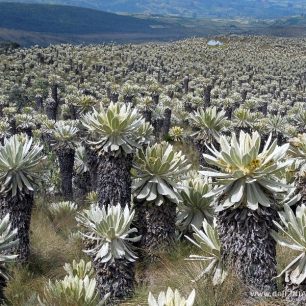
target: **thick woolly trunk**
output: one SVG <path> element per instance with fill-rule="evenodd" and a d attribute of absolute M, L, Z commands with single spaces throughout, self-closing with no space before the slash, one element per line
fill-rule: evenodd
<path fill-rule="evenodd" d="M 235 127 L 234 130 L 237 136 L 239 135 L 241 131 L 242 131 L 246 133 L 251 134 L 252 130 L 250 126 L 246 126 L 248 127 Z"/>
<path fill-rule="evenodd" d="M 285 137 L 283 137 L 283 135 L 281 133 L 277 132 L 276 135 L 272 135 L 277 139 L 277 143 L 279 146 L 284 144 L 286 141 Z"/>
<path fill-rule="evenodd" d="M 59 85 L 55 84 L 51 86 L 51 93 L 52 97 L 56 103 L 57 106 L 59 101 L 58 96 L 58 86 Z"/>
<path fill-rule="evenodd" d="M 27 262 L 30 254 L 29 239 L 29 234 L 31 218 L 31 214 L 33 205 L 33 193 L 26 195 L 21 198 L 16 197 L 10 198 L 11 197 L 0 198 L 0 217 L 3 218 L 8 212 L 10 215 L 10 220 L 12 225 L 12 229 L 18 229 L 17 238 L 19 239 L 19 243 L 15 247 L 10 250 L 10 253 L 18 254 L 18 261 L 23 263 Z"/>
<path fill-rule="evenodd" d="M 186 102 L 185 101 L 184 106 L 185 111 L 191 113 L 195 111 L 196 110 L 193 106 L 192 103 Z"/>
<path fill-rule="evenodd" d="M 245 102 L 247 97 L 248 91 L 246 90 L 242 90 L 241 95 L 242 102 Z"/>
<path fill-rule="evenodd" d="M 306 283 L 304 282 L 299 285 L 292 284 L 291 282 L 287 283 L 286 282 L 285 290 L 286 294 L 287 306 L 305 306 L 306 304 Z"/>
<path fill-rule="evenodd" d="M 18 129 L 19 132 L 24 133 L 28 136 L 31 137 L 33 136 L 33 132 L 31 127 L 27 127 L 29 128 L 22 128 Z"/>
<path fill-rule="evenodd" d="M 110 293 L 110 296 L 108 300 L 108 304 L 115 304 L 116 302 L 124 300 L 132 296 L 134 292 L 135 280 L 135 264 L 131 263 L 124 259 L 116 259 L 112 262 L 102 263 L 98 260 L 94 262 L 96 274 L 97 288 L 99 292 L 102 300 L 106 293 Z"/>
<path fill-rule="evenodd" d="M 185 76 L 183 81 L 184 93 L 187 94 L 188 94 L 189 88 L 189 82 L 190 80 L 188 76 Z"/>
<path fill-rule="evenodd" d="M 220 147 L 219 143 L 217 141 L 209 142 L 202 139 L 197 138 L 193 140 L 195 148 L 196 148 L 199 154 L 199 164 L 202 166 L 208 166 L 203 155 L 204 154 L 210 153 L 210 152 L 206 146 L 206 145 L 210 146 L 212 145 L 218 150 Z"/>
<path fill-rule="evenodd" d="M 62 119 L 65 120 L 75 120 L 79 119 L 79 117 L 77 113 L 76 107 L 75 106 L 70 104 L 69 106 L 68 104 L 68 109 L 63 112 L 62 113 Z"/>
<path fill-rule="evenodd" d="M 40 95 L 36 95 L 35 98 L 35 110 L 39 112 L 41 112 L 43 109 L 43 97 Z"/>
<path fill-rule="evenodd" d="M 13 135 L 17 134 L 16 120 L 17 119 L 13 118 L 9 120 L 10 128 L 9 128 L 11 135 Z"/>
<path fill-rule="evenodd" d="M 6 279 L 2 276 L 0 274 L 0 305 L 6 301 L 4 292 L 5 290 L 5 286 L 6 288 L 7 283 Z"/>
<path fill-rule="evenodd" d="M 232 107 L 226 107 L 225 110 L 225 115 L 227 119 L 231 120 L 233 111 Z"/>
<path fill-rule="evenodd" d="M 263 150 L 266 143 L 269 137 L 269 134 L 261 134 L 261 141 L 260 148 L 260 152 Z"/>
<path fill-rule="evenodd" d="M 46 100 L 45 107 L 45 112 L 48 118 L 48 119 L 52 120 L 56 120 L 57 112 L 57 104 L 55 100 L 51 98 L 49 98 Z"/>
<path fill-rule="evenodd" d="M 205 107 L 210 107 L 211 103 L 211 92 L 213 87 L 210 85 L 209 85 L 205 88 L 204 93 L 204 103 Z"/>
<path fill-rule="evenodd" d="M 243 281 L 249 286 L 255 290 L 266 292 L 271 292 L 276 291 L 276 281 L 271 279 L 277 275 L 276 270 L 276 241 L 270 236 L 271 229 L 276 229 L 272 221 L 278 219 L 277 212 L 272 208 L 267 208 L 263 207 L 256 211 L 253 211 L 247 208 L 221 211 L 217 216 L 218 228 L 221 244 L 222 257 L 225 263 L 232 268 Z"/>
<path fill-rule="evenodd" d="M 203 155 L 204 154 L 208 153 L 208 150 L 205 144 L 205 141 L 204 141 L 200 139 L 195 139 L 194 142 L 194 144 L 198 152 L 199 156 L 199 164 L 202 166 L 204 166 L 206 163 L 204 158 Z"/>
<path fill-rule="evenodd" d="M 124 97 L 124 102 L 127 103 L 131 103 L 133 99 L 134 96 L 127 95 L 125 96 Z"/>
<path fill-rule="evenodd" d="M 173 243 L 175 239 L 176 207 L 175 203 L 167 202 L 159 206 L 153 203 L 142 202 L 144 203 L 136 203 L 135 209 L 137 217 L 136 218 L 136 225 L 138 229 L 139 235 L 141 235 L 141 239 L 139 243 L 139 247 L 141 248 L 141 252 L 143 256 L 150 260 L 154 260 L 159 254 L 164 252 L 169 251 L 169 248 Z"/>
<path fill-rule="evenodd" d="M 79 119 L 80 116 L 79 115 L 75 106 L 71 104 L 69 106 L 69 110 L 71 115 L 71 119 L 74 120 Z"/>
<path fill-rule="evenodd" d="M 52 137 L 50 133 L 46 132 L 43 132 L 41 136 L 41 141 L 43 142 L 44 148 L 44 152 L 46 153 L 51 150 Z"/>
<path fill-rule="evenodd" d="M 93 150 L 92 150 L 88 144 L 84 143 L 84 145 L 87 157 L 87 163 L 89 168 L 90 178 L 91 191 L 96 191 L 97 187 L 98 175 L 97 173 L 98 169 L 98 157 L 97 153 Z"/>
<path fill-rule="evenodd" d="M 73 190 L 72 186 L 73 170 L 74 164 L 75 150 L 68 148 L 66 149 L 60 149 L 56 151 L 59 163 L 61 179 L 61 191 L 63 196 L 65 200 L 72 200 L 73 198 Z"/>
<path fill-rule="evenodd" d="M 301 195 L 301 199 L 295 204 L 291 206 L 291 209 L 295 212 L 297 207 L 302 205 L 304 204 L 305 206 L 306 202 L 306 177 L 302 172 L 301 174 L 300 168 L 295 174 L 295 178 L 294 182 L 296 187 L 296 194 L 300 194 Z"/>
<path fill-rule="evenodd" d="M 4 108 L 9 106 L 7 103 L 2 100 L 0 100 L 0 117 L 3 117 L 4 113 L 3 115 L 3 110 Z"/>
<path fill-rule="evenodd" d="M 86 172 L 82 173 L 76 174 L 73 180 L 74 188 L 75 186 L 74 197 L 77 199 L 82 199 L 87 193 L 91 191 L 91 187 L 90 174 L 89 172 Z"/>
<path fill-rule="evenodd" d="M 117 103 L 119 99 L 119 94 L 117 93 L 112 93 L 110 97 L 110 100 L 115 103 Z"/>
<path fill-rule="evenodd" d="M 164 112 L 164 118 L 163 122 L 162 131 L 161 130 L 162 135 L 160 136 L 164 137 L 168 135 L 169 133 L 170 128 L 171 124 L 171 116 L 172 112 L 171 109 L 167 108 L 166 108 Z"/>
<path fill-rule="evenodd" d="M 264 102 L 258 109 L 259 112 L 263 112 L 261 113 L 265 116 L 267 116 L 268 110 L 268 103 L 266 102 Z"/>
<path fill-rule="evenodd" d="M 160 138 L 161 136 L 161 135 L 163 124 L 164 119 L 162 118 L 157 118 L 157 119 L 153 121 L 154 135 L 156 138 Z"/>
<path fill-rule="evenodd" d="M 301 205 L 306 203 L 306 176 L 302 174 L 301 175 L 297 174 L 295 181 L 296 186 L 297 188 L 297 192 L 301 194 L 301 199 L 298 203 L 297 205 Z"/>
<path fill-rule="evenodd" d="M 152 121 L 152 111 L 150 110 L 145 110 L 143 111 L 142 112 L 142 116 L 144 117 L 145 121 L 151 123 Z"/>
<path fill-rule="evenodd" d="M 152 99 L 155 105 L 158 105 L 159 103 L 159 95 L 152 95 Z"/>
<path fill-rule="evenodd" d="M 98 175 L 98 187 L 97 185 L 99 207 L 103 207 L 101 206 L 115 205 L 119 203 L 123 206 L 130 205 L 131 201 L 131 177 L 130 173 L 132 166 L 132 155 L 122 156 L 115 157 L 107 154 L 99 158 Z"/>

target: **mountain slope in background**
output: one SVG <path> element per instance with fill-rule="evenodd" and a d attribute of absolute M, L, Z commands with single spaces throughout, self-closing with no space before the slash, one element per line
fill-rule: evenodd
<path fill-rule="evenodd" d="M 113 41 L 120 42 L 135 42 L 153 40 L 163 40 L 176 39 L 189 36 L 191 32 L 184 29 L 184 27 L 177 24 L 168 23 L 152 18 L 138 18 L 131 16 L 127 16 L 90 9 L 60 5 L 8 3 L 0 3 L 0 41 L 11 41 L 16 42 L 24 46 L 29 46 L 34 44 L 45 45 L 53 43 L 100 43 Z"/>
<path fill-rule="evenodd" d="M 168 14 L 174 14 L 182 16 L 217 17 L 223 18 L 227 17 L 231 18 L 236 17 L 274 18 L 276 18 L 306 13 L 306 0 L 188 0 L 190 1 L 182 0 L 112 0 L 47 0 L 0 0 L 0 2 L 11 2 L 36 3 L 66 5 L 97 9 L 99 10 L 120 13 L 140 13 L 159 14 L 163 15 Z"/>
<path fill-rule="evenodd" d="M 159 25 L 156 21 L 151 21 L 137 18 L 130 16 L 123 16 L 95 10 L 75 7 L 50 5 L 42 5 L 38 4 L 34 5 L 29 4 L 5 3 L 0 3 L 0 27 L 16 30 L 29 31 L 47 33 L 70 34 L 86 34 L 107 33 L 122 32 L 126 33 L 133 32 L 152 32 L 152 27 Z"/>
<path fill-rule="evenodd" d="M 112 41 L 122 43 L 153 41 L 167 41 L 196 36 L 211 36 L 227 34 L 260 34 L 282 36 L 306 36 L 306 17 L 292 17 L 275 21 L 227 19 L 193 18 L 166 16 L 139 15 L 135 17 L 118 15 L 95 10 L 76 7 L 36 4 L 4 3 L 0 3 L 0 41 L 11 41 L 26 46 L 38 44 L 42 46 L 59 43 L 102 43 Z"/>

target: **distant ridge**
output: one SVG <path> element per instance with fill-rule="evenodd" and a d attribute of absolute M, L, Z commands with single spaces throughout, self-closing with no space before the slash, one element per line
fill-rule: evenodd
<path fill-rule="evenodd" d="M 50 44 L 65 43 L 85 44 L 114 42 L 121 43 L 135 43 L 151 41 L 167 41 L 199 36 L 209 36 L 229 34 L 270 35 L 279 36 L 306 37 L 306 17 L 299 16 L 275 20 L 264 21 L 237 19 L 188 18 L 141 14 L 133 16 L 121 15 L 89 9 L 60 5 L 38 4 L 0 3 L 0 43 L 4 41 L 15 42 L 25 47 L 35 45 L 45 46 Z"/>
<path fill-rule="evenodd" d="M 0 0 L 0 2 L 14 2 L 31 3 L 50 4 L 65 5 L 89 8 L 105 11 L 119 13 L 124 12 L 130 14 L 138 13 L 142 14 L 144 13 L 166 15 L 175 15 L 189 17 L 195 16 L 199 17 L 222 18 L 233 18 L 237 17 L 256 18 L 278 18 L 306 13 L 306 4 L 305 0 L 16 0 Z"/>
<path fill-rule="evenodd" d="M 37 4 L 5 3 L 0 3 L 0 28 L 5 28 L 15 30 L 30 31 L 32 32 L 56 34 L 74 34 L 81 35 L 86 34 L 109 33 L 133 33 L 138 32 L 152 33 L 152 27 L 161 25 L 155 21 L 141 19 L 130 16 L 124 16 L 90 9 L 59 5 Z"/>

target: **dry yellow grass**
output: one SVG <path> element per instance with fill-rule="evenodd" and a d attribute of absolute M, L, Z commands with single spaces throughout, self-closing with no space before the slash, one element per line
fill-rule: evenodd
<path fill-rule="evenodd" d="M 66 274 L 62 266 L 67 262 L 72 262 L 73 258 L 77 260 L 85 257 L 80 243 L 68 240 L 68 226 L 72 229 L 75 227 L 75 221 L 68 218 L 66 224 L 64 222 L 55 225 L 49 218 L 45 210 L 40 207 L 34 209 L 32 218 L 31 231 L 31 257 L 28 265 L 23 267 L 17 266 L 12 267 L 11 272 L 12 279 L 10 280 L 6 289 L 6 295 L 11 305 L 25 305 L 26 302 L 33 294 L 42 292 L 45 284 L 51 279 L 61 278 Z"/>
<path fill-rule="evenodd" d="M 281 299 L 251 299 L 246 296 L 244 285 L 231 274 L 221 286 L 213 287 L 210 281 L 201 280 L 196 282 L 192 282 L 200 273 L 204 267 L 201 262 L 192 262 L 184 260 L 191 254 L 198 254 L 198 250 L 194 249 L 189 243 L 178 242 L 173 251 L 161 258 L 159 262 L 146 266 L 138 262 L 136 276 L 139 281 L 134 298 L 120 305 L 125 306 L 142 306 L 147 305 L 147 298 L 150 290 L 156 297 L 160 291 L 165 291 L 169 286 L 178 289 L 187 296 L 192 289 L 196 290 L 196 306 L 268 306 L 285 305 Z M 66 262 L 70 262 L 74 259 L 78 260 L 86 257 L 82 251 L 82 245 L 79 241 L 71 242 L 68 237 L 69 233 L 76 230 L 76 224 L 73 216 L 55 222 L 50 219 L 45 207 L 38 205 L 33 212 L 31 231 L 31 241 L 32 253 L 29 264 L 25 268 L 16 265 L 11 267 L 11 273 L 12 277 L 6 289 L 6 295 L 11 306 L 37 306 L 29 301 L 33 294 L 41 294 L 46 283 L 51 279 L 61 278 L 66 274 L 62 267 Z M 278 247 L 277 251 L 278 269 L 280 272 L 296 254 L 292 251 Z M 280 280 L 278 289 L 282 290 L 282 285 Z"/>

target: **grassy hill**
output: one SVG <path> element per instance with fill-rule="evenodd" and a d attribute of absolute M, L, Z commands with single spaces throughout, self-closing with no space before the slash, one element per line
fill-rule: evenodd
<path fill-rule="evenodd" d="M 122 32 L 126 33 L 135 32 L 152 32 L 152 26 L 160 25 L 156 21 L 140 19 L 134 17 L 117 15 L 112 13 L 103 12 L 95 10 L 75 7 L 51 5 L 43 5 L 39 4 L 35 5 L 15 3 L 0 3 L 0 27 L 16 30 L 29 31 L 43 33 L 72 34 L 86 34 L 107 33 Z"/>
<path fill-rule="evenodd" d="M 63 43 L 100 43 L 114 41 L 120 43 L 154 41 L 164 41 L 180 39 L 195 36 L 199 37 L 229 34 L 262 34 L 280 36 L 306 36 L 306 24 L 305 17 L 293 17 L 276 21 L 261 21 L 235 18 L 231 19 L 225 19 L 199 18 L 138 14 L 128 16 L 81 8 L 58 5 L 9 3 L 0 3 L 0 41 L 13 41 L 23 46 L 40 45 L 45 46 L 50 44 Z"/>
<path fill-rule="evenodd" d="M 229 0 L 193 0 L 189 1 L 181 0 L 166 0 L 162 1 L 158 0 L 78 0 L 17 0 L 19 2 L 28 3 L 32 3 L 69 5 L 113 12 L 139 13 L 162 14 L 175 14 L 181 16 L 216 17 L 225 18 L 244 17 L 267 18 L 275 18 L 306 13 L 306 5 L 305 0 Z M 17 2 L 14 0 L 0 0 L 0 2 Z"/>
<path fill-rule="evenodd" d="M 192 36 L 214 35 L 226 33 L 231 31 L 226 22 L 176 17 L 164 16 L 152 16 L 139 14 L 134 16 L 119 15 L 90 9 L 58 5 L 40 4 L 0 3 L 0 40 L 16 42 L 24 46 L 28 46 L 36 44 L 45 45 L 52 43 L 97 43 L 113 41 L 122 43 L 131 42 L 155 41 L 180 39 Z M 236 21 L 238 32 L 241 30 L 239 25 Z"/>
<path fill-rule="evenodd" d="M 292 17 L 285 19 L 281 19 L 276 21 L 275 24 L 276 25 L 287 27 L 294 26 L 306 26 L 306 16 L 294 16 L 296 17 Z"/>

